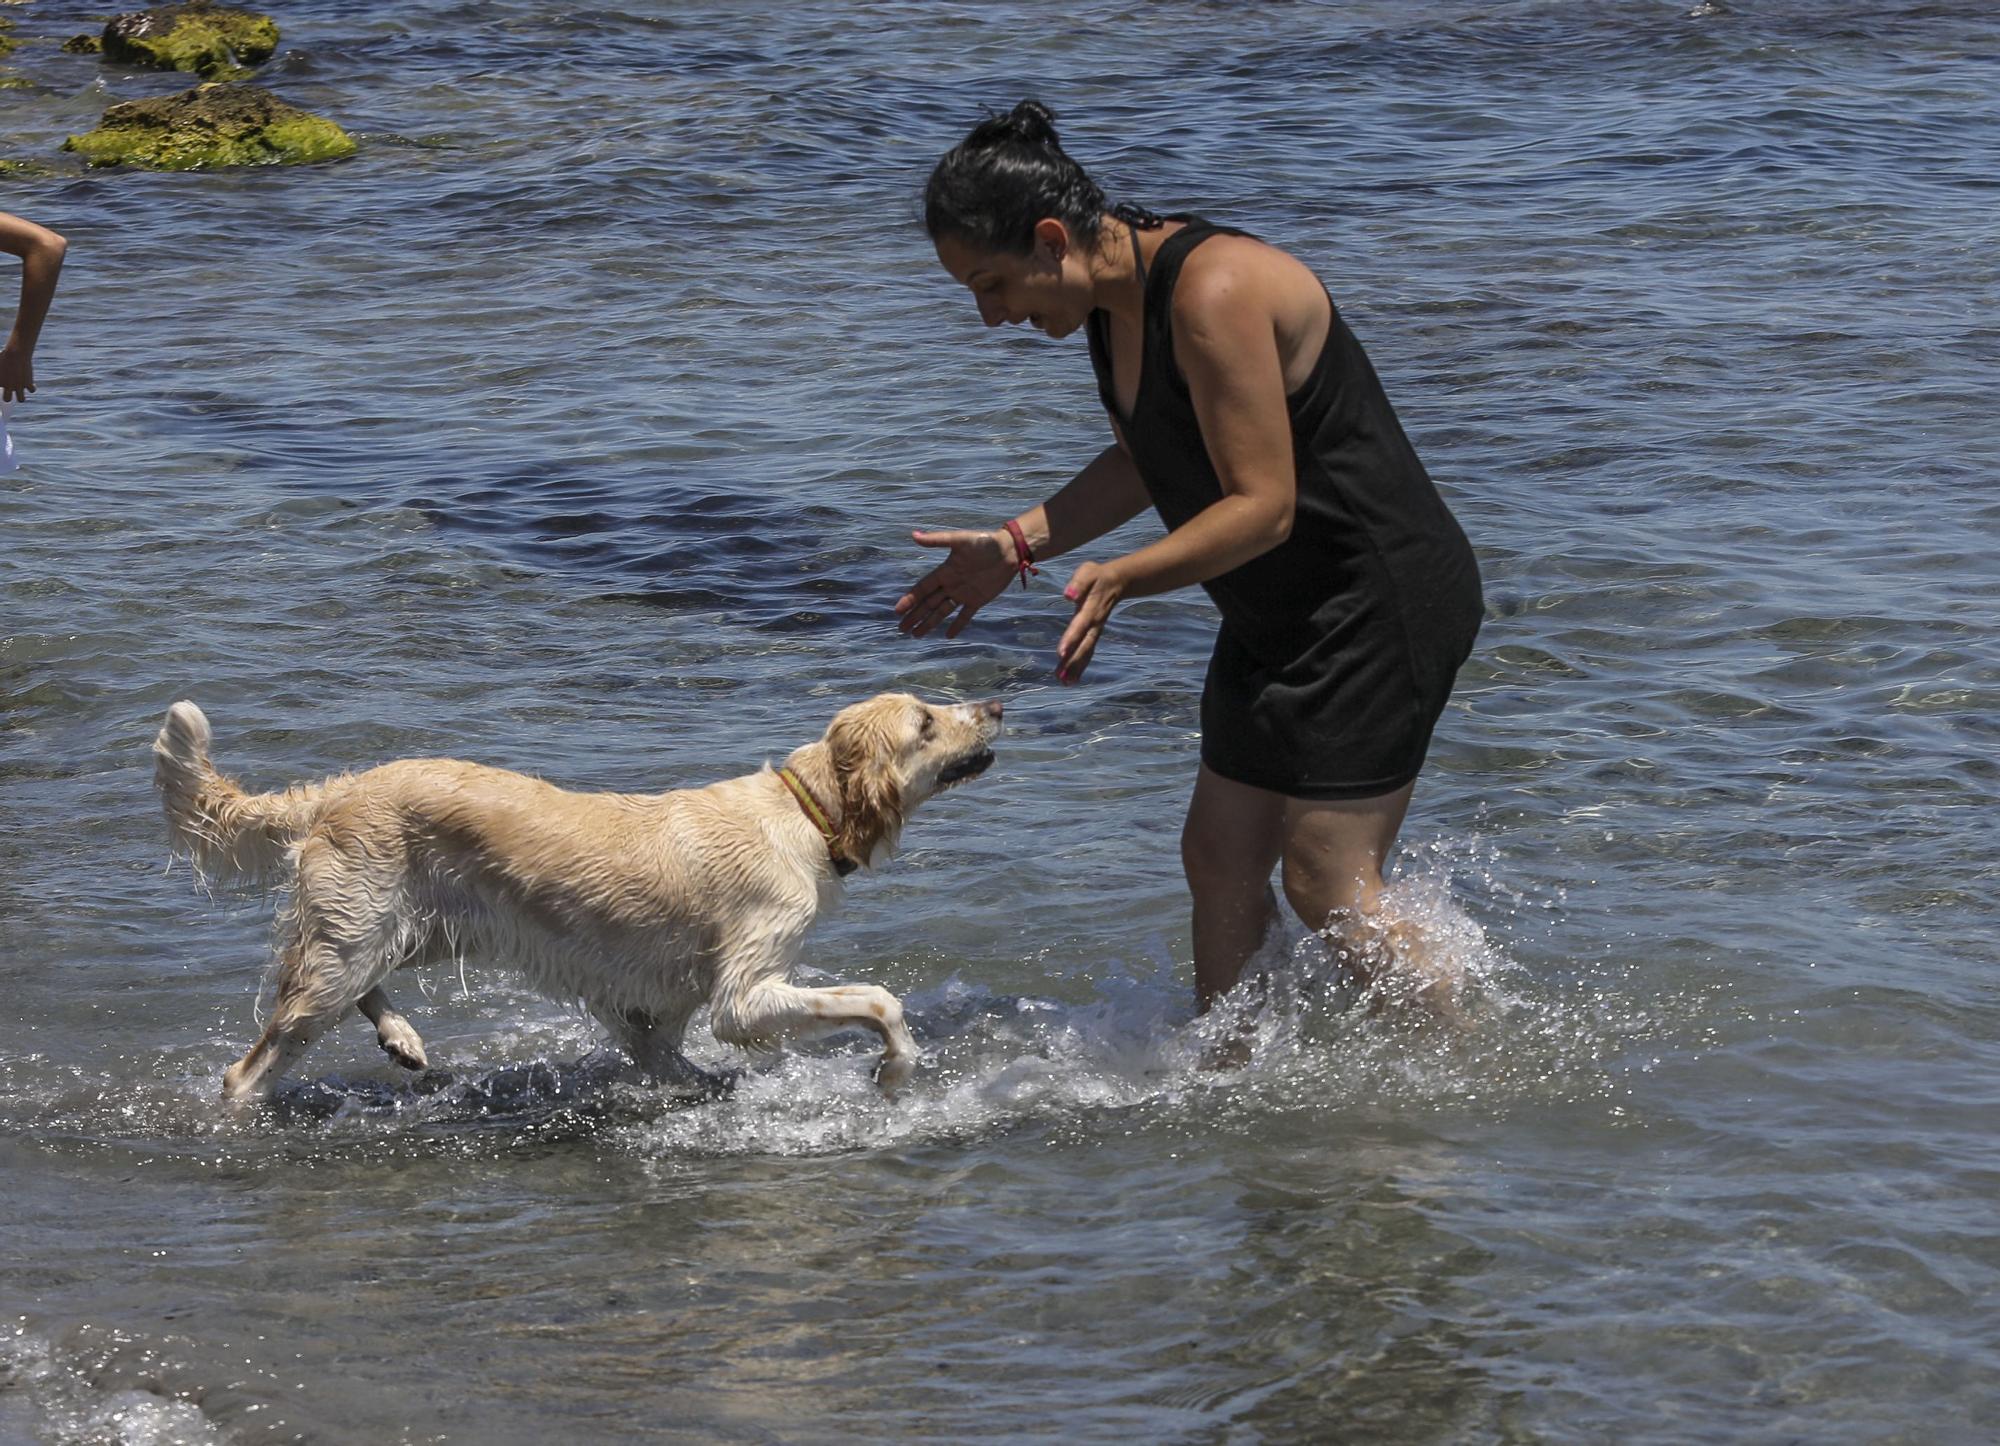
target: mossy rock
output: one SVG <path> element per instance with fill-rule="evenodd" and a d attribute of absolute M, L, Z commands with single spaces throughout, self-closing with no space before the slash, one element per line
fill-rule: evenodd
<path fill-rule="evenodd" d="M 276 51 L 280 30 L 271 18 L 257 13 L 215 5 L 206 0 L 193 0 L 186 4 L 162 6 L 118 15 L 106 24 L 102 33 L 102 53 L 107 60 L 135 66 L 209 74 L 262 63 Z"/>
<path fill-rule="evenodd" d="M 91 166 L 131 165 L 160 170 L 186 170 L 219 167 L 310 162 L 345 157 L 357 150 L 354 141 L 335 123 L 292 107 L 262 88 L 245 85 L 205 84 L 175 96 L 127 102 L 109 107 L 93 132 L 69 137 L 62 148 L 80 154 Z"/>
<path fill-rule="evenodd" d="M 101 35 L 86 35 L 75 36 L 63 42 L 60 48 L 62 52 L 73 54 L 102 54 L 103 46 Z"/>

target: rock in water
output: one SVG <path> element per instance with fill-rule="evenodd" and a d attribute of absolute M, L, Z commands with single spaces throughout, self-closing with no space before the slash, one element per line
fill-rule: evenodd
<path fill-rule="evenodd" d="M 136 66 L 212 74 L 261 63 L 273 54 L 279 41 L 279 29 L 271 18 L 253 12 L 214 5 L 208 0 L 193 0 L 187 4 L 171 5 L 117 15 L 104 26 L 101 52 L 107 60 Z"/>
<path fill-rule="evenodd" d="M 335 123 L 292 107 L 260 87 L 233 84 L 205 84 L 178 95 L 122 103 L 108 108 L 95 131 L 69 137 L 62 148 L 79 153 L 92 166 L 127 164 L 162 170 L 309 162 L 344 157 L 356 151 L 355 142 Z"/>

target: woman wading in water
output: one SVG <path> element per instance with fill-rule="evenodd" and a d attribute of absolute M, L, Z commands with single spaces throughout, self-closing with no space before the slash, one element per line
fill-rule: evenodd
<path fill-rule="evenodd" d="M 949 553 L 896 604 L 904 632 L 953 635 L 1029 566 L 1083 547 L 1153 505 L 1169 530 L 1162 539 L 1106 562 L 1082 562 L 1064 591 L 1076 611 L 1057 648 L 1059 679 L 1078 682 L 1119 602 L 1200 583 L 1222 615 L 1201 701 L 1201 761 L 1180 844 L 1192 900 L 1196 1001 L 1201 1012 L 1234 986 L 1276 919 L 1271 874 L 1280 863 L 1286 900 L 1308 926 L 1326 932 L 1363 982 L 1449 1009 L 1458 978 L 1382 911 L 1383 874 L 1437 721 L 1484 612 L 1473 550 L 1414 453 L 1368 360 L 1316 276 L 1297 259 L 1242 232 L 1200 219 L 1115 207 L 1061 146 L 1046 107 L 1029 100 L 979 125 L 935 166 L 926 191 L 926 226 L 944 268 L 971 291 L 987 326 L 1027 322 L 1054 338 L 1084 330 L 1114 441 L 1047 501 L 989 531 L 916 532 L 915 541 Z"/>

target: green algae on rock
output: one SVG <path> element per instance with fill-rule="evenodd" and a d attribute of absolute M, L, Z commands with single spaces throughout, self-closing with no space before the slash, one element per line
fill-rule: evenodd
<path fill-rule="evenodd" d="M 121 14 L 108 21 L 102 33 L 102 52 L 107 60 L 136 66 L 210 74 L 261 63 L 274 53 L 279 41 L 279 28 L 269 17 L 254 12 L 215 5 L 209 0 L 192 0 L 188 3 L 163 6 Z"/>
<path fill-rule="evenodd" d="M 354 141 L 335 123 L 292 107 L 262 88 L 245 85 L 205 84 L 178 95 L 120 103 L 107 109 L 95 131 L 69 137 L 62 148 L 80 154 L 92 167 L 125 164 L 160 170 L 186 170 L 219 167 L 310 162 L 344 157 L 357 150 Z"/>
<path fill-rule="evenodd" d="M 64 53 L 79 54 L 102 54 L 103 46 L 101 35 L 77 35 L 63 42 L 60 48 Z"/>

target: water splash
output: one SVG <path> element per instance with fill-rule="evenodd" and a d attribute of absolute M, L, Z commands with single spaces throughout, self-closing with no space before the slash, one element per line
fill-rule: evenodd
<path fill-rule="evenodd" d="M 106 1446 L 206 1446 L 226 1439 L 195 1403 L 159 1391 L 108 1386 L 96 1379 L 86 1352 L 67 1351 L 18 1320 L 0 1329 L 0 1435 L 12 1440 L 17 1429 L 25 1439 L 102 1444 Z"/>
<path fill-rule="evenodd" d="M 1620 1119 L 1629 1094 L 1627 1050 L 1676 1028 L 1674 1008 L 1634 1008 L 1611 975 L 1573 959 L 1561 971 L 1530 968 L 1499 941 L 1515 925 L 1544 929 L 1559 911 L 1560 896 L 1536 897 L 1501 884 L 1502 860 L 1479 839 L 1462 839 L 1408 850 L 1384 904 L 1443 967 L 1464 979 L 1462 1018 L 1455 1024 L 1365 988 L 1325 939 L 1297 928 L 1275 933 L 1245 971 L 1268 981 L 1262 991 L 1237 990 L 1205 1018 L 1190 1018 L 1183 985 L 1168 974 L 1134 978 L 1109 969 L 1096 999 L 1080 1003 L 990 992 L 957 976 L 905 1001 L 927 1057 L 902 1099 L 885 1102 L 869 1087 L 862 1049 L 797 1051 L 751 1073 L 728 1101 L 648 1123 L 633 1140 L 650 1153 L 808 1155 L 973 1137 L 1119 1109 L 1175 1129 L 1250 1128 L 1281 1115 L 1425 1112 L 1494 1118 L 1534 1104 L 1585 1104 Z M 1242 1044 L 1236 1067 L 1214 1068 L 1220 1045 Z M 1494 923 L 1483 926 L 1465 904 L 1475 894 Z"/>
<path fill-rule="evenodd" d="M 1524 1107 L 1582 1104 L 1624 1117 L 1637 1044 L 1651 1057 L 1712 1003 L 1636 995 L 1611 967 L 1549 953 L 1563 910 L 1559 892 L 1536 895 L 1506 884 L 1507 862 L 1479 837 L 1430 842 L 1403 853 L 1383 906 L 1436 962 L 1464 980 L 1457 1022 L 1362 984 L 1338 948 L 1294 923 L 1275 932 L 1245 972 L 1262 987 L 1237 989 L 1204 1018 L 1192 1018 L 1183 971 L 1171 959 L 1091 967 L 1091 996 L 1080 1000 L 1001 992 L 956 975 L 904 1001 L 926 1057 L 899 1099 L 885 1100 L 871 1083 L 874 1041 L 853 1033 L 749 1061 L 714 1044 L 698 1018 L 688 1044 L 704 1069 L 742 1072 L 727 1098 L 687 1100 L 648 1082 L 579 1015 L 546 1013 L 481 1036 L 478 1064 L 408 1076 L 393 1072 L 290 1078 L 265 1110 L 233 1117 L 215 1101 L 220 1063 L 183 1048 L 138 1071 L 63 1069 L 27 1056 L 0 1066 L 0 1106 L 48 1140 L 84 1149 L 123 1142 L 181 1153 L 253 1154 L 274 1136 L 288 1155 L 364 1148 L 492 1154 L 589 1135 L 648 1158 L 823 1154 L 965 1140 L 1124 1111 L 1148 1128 L 1253 1130 L 1278 1118 L 1504 1117 Z"/>

